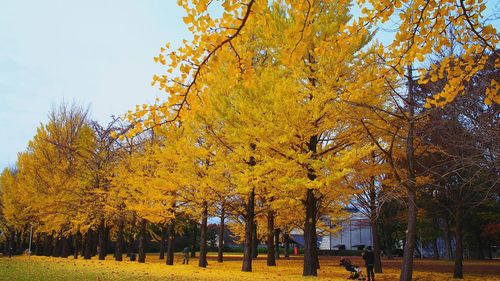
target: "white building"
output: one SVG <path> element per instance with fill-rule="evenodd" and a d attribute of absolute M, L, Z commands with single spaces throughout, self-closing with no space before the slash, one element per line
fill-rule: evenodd
<path fill-rule="evenodd" d="M 333 234 L 327 233 L 322 236 L 318 237 L 319 247 L 320 250 L 337 250 L 343 248 L 347 250 L 370 246 L 373 246 L 372 234 L 370 220 L 355 208 L 351 208 L 347 210 L 351 213 L 348 219 L 341 221 L 336 221 L 329 218 L 322 218 L 323 222 L 330 227 L 341 226 L 341 230 Z"/>
<path fill-rule="evenodd" d="M 334 250 L 345 249 L 349 250 L 354 249 L 360 249 L 369 246 L 373 246 L 372 234 L 370 220 L 357 209 L 355 208 L 348 208 L 347 210 L 350 214 L 349 218 L 339 221 L 333 219 L 328 217 L 322 217 L 321 221 L 331 229 L 336 228 L 340 225 L 342 229 L 335 233 L 331 233 L 327 231 L 323 232 L 323 234 L 318 234 L 318 246 L 320 250 Z M 296 243 L 303 247 L 304 242 L 302 230 L 296 229 L 291 232 L 291 239 Z"/>

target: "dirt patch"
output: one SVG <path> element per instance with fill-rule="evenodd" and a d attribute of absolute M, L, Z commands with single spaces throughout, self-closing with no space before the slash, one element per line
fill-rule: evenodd
<path fill-rule="evenodd" d="M 500 260 L 465 260 L 463 266 L 464 274 L 470 274 L 493 275 L 500 276 Z M 453 272 L 454 266 L 453 262 L 441 260 L 421 259 L 414 259 L 414 271 L 448 273 Z M 320 256 L 320 266 L 339 266 L 340 257 L 334 256 Z M 400 269 L 402 264 L 402 258 L 396 258 L 393 260 L 389 260 L 383 257 L 382 262 L 383 268 L 396 269 Z M 348 257 L 354 264 L 362 266 L 364 265 L 364 261 L 359 257 Z M 224 261 L 242 261 L 242 256 L 225 256 Z M 302 256 L 291 256 L 288 260 L 302 260 Z M 257 260 L 266 260 L 266 254 L 259 254 Z M 208 256 L 208 260 L 216 262 L 217 260 L 217 256 Z"/>

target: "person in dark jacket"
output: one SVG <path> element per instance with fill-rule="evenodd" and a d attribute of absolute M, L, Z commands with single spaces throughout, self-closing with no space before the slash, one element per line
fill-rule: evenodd
<path fill-rule="evenodd" d="M 187 264 L 189 263 L 189 259 L 190 247 L 186 247 L 182 250 L 183 256 L 183 264 Z"/>
<path fill-rule="evenodd" d="M 367 250 L 363 252 L 362 257 L 364 259 L 366 268 L 367 268 L 367 281 L 373 281 L 375 280 L 374 267 L 374 254 L 370 245 L 365 249 Z"/>

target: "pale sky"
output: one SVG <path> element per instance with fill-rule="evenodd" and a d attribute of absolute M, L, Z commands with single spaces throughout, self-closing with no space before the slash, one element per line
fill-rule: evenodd
<path fill-rule="evenodd" d="M 0 118 L 1 122 L 0 153 L 0 169 L 8 165 L 14 165 L 17 157 L 17 153 L 25 149 L 29 140 L 35 135 L 37 126 L 42 122 L 46 122 L 51 107 L 65 101 L 91 105 L 91 117 L 102 122 L 107 122 L 112 114 L 121 115 L 138 104 L 152 102 L 160 92 L 150 85 L 151 77 L 162 70 L 153 60 L 160 48 L 168 41 L 172 42 L 172 46 L 178 46 L 189 34 L 182 20 L 184 13 L 174 0 L 107 0 L 68 1 L 64 0 L 10 0 L 0 0 Z"/>
<path fill-rule="evenodd" d="M 42 122 L 46 122 L 48 113 L 53 105 L 60 104 L 63 100 L 91 106 L 91 117 L 103 123 L 109 121 L 111 115 L 120 115 L 139 104 L 153 102 L 156 96 L 162 94 L 150 85 L 152 74 L 162 73 L 162 68 L 152 60 L 167 41 L 171 42 L 173 47 L 179 46 L 183 38 L 188 38 L 189 34 L 182 20 L 184 13 L 176 4 L 175 0 L 0 0 L 0 119 L 1 123 L 0 152 L 0 169 L 15 164 L 17 153 L 25 149 L 29 140 L 35 135 L 37 126 Z M 497 0 L 490 0 L 488 10 L 492 13 L 499 12 Z"/>

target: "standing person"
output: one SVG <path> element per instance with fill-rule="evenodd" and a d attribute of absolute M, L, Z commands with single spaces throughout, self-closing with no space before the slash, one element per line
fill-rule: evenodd
<path fill-rule="evenodd" d="M 188 264 L 189 260 L 190 248 L 189 246 L 187 247 L 185 247 L 182 252 L 183 252 L 183 264 Z"/>
<path fill-rule="evenodd" d="M 363 252 L 362 257 L 365 261 L 365 265 L 367 269 L 367 281 L 373 281 L 375 280 L 374 267 L 374 254 L 371 246 L 369 246 L 365 249 L 367 250 Z"/>

